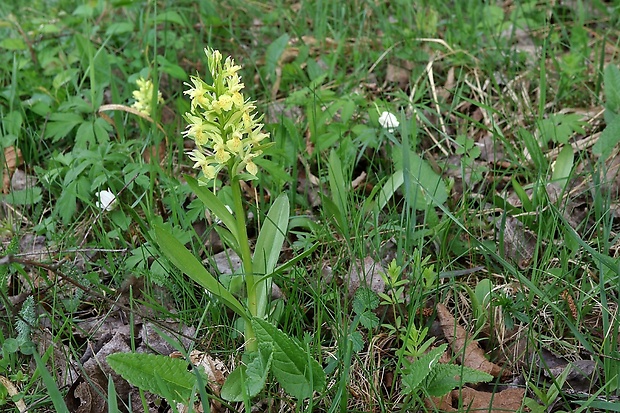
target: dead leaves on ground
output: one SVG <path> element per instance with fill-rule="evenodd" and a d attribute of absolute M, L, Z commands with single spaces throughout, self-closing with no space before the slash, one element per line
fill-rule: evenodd
<path fill-rule="evenodd" d="M 456 405 L 468 406 L 469 411 L 502 412 L 517 412 L 521 407 L 525 392 L 524 388 L 510 388 L 497 393 L 489 392 L 467 387 L 458 389 L 441 398 L 430 398 L 426 400 L 427 407 L 434 407 L 447 412 L 460 411 L 452 406 Z M 436 309 L 442 333 L 450 345 L 451 350 L 461 365 L 485 372 L 497 378 L 502 378 L 508 376 L 509 372 L 498 365 L 487 360 L 484 351 L 468 332 L 458 324 L 446 306 L 438 303 Z M 449 357 L 444 357 L 440 362 L 449 362 Z"/>

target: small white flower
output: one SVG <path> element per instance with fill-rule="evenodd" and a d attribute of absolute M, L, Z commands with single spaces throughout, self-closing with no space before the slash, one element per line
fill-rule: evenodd
<path fill-rule="evenodd" d="M 100 199 L 96 202 L 96 206 L 106 211 L 110 211 L 113 210 L 117 203 L 116 196 L 109 190 L 104 190 L 96 193 L 97 198 Z"/>
<path fill-rule="evenodd" d="M 399 126 L 399 123 L 396 116 L 389 112 L 386 111 L 382 112 L 378 120 L 381 126 L 386 129 L 391 133 Z"/>

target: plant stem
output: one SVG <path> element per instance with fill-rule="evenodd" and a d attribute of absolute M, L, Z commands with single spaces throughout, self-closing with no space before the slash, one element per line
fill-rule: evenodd
<path fill-rule="evenodd" d="M 252 257 L 248 240 L 246 223 L 239 179 L 235 177 L 231 181 L 232 196 L 234 204 L 235 217 L 237 225 L 238 240 L 246 285 L 247 297 L 247 305 L 251 316 L 256 316 L 257 312 L 257 305 L 256 288 L 254 280 Z M 246 349 L 251 352 L 257 351 L 258 346 L 252 326 L 248 321 L 245 321 L 245 329 Z"/>

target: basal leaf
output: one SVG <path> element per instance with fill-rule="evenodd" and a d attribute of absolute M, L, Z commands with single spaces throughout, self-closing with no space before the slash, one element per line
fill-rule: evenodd
<path fill-rule="evenodd" d="M 154 225 L 155 236 L 158 245 L 160 249 L 173 264 L 196 282 L 221 299 L 226 305 L 240 316 L 247 319 L 246 311 L 239 301 L 214 277 L 208 272 L 200 261 L 182 244 L 170 233 L 165 229 L 158 225 Z"/>
<path fill-rule="evenodd" d="M 116 353 L 109 355 L 106 359 L 111 368 L 133 385 L 139 388 L 164 397 L 168 396 L 179 402 L 186 402 L 191 397 L 196 378 L 193 373 L 187 371 L 187 362 L 181 359 L 158 355 L 139 353 Z"/>
<path fill-rule="evenodd" d="M 272 370 L 277 380 L 286 392 L 299 399 L 311 398 L 314 391 L 322 391 L 325 386 L 325 374 L 319 364 L 302 348 L 300 344 L 270 323 L 262 319 L 252 318 L 251 322 L 257 337 L 260 343 L 271 343 L 273 347 L 273 353 Z"/>
<path fill-rule="evenodd" d="M 262 318 L 267 307 L 267 301 L 270 297 L 272 280 L 270 276 L 274 271 L 276 267 L 287 231 L 290 209 L 288 197 L 283 193 L 276 200 L 270 209 L 260 231 L 257 241 L 253 257 L 253 265 L 254 271 L 258 277 L 267 276 L 264 280 L 260 282 L 256 285 L 257 307 L 257 317 Z"/>

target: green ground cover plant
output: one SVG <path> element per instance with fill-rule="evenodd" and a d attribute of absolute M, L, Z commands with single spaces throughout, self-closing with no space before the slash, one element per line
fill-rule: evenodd
<path fill-rule="evenodd" d="M 366 1 L 101 1 L 89 2 L 36 0 L 33 4 L 0 3 L 0 406 L 3 411 L 131 412 L 250 411 L 619 411 L 620 384 L 618 223 L 620 112 L 619 3 L 615 1 Z"/>

